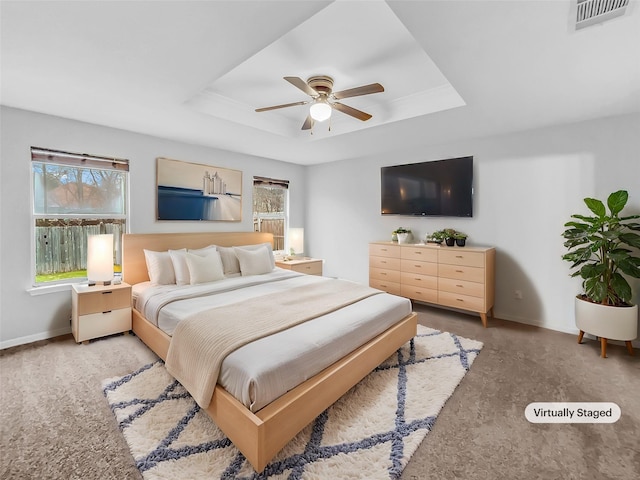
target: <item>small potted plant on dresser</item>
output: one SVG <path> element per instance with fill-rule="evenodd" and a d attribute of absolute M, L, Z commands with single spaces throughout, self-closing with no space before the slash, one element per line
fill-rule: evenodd
<path fill-rule="evenodd" d="M 412 235 L 412 234 L 411 230 L 403 227 L 400 227 L 393 232 L 394 234 L 395 232 L 399 244 L 405 244 L 410 242 Z"/>
<path fill-rule="evenodd" d="M 464 247 L 465 246 L 468 235 L 462 232 L 457 231 L 454 233 L 454 237 L 456 245 L 460 247 Z"/>
<path fill-rule="evenodd" d="M 445 242 L 447 246 L 454 246 L 455 244 L 455 235 L 456 231 L 454 229 L 448 228 L 444 230 L 445 238 Z"/>
<path fill-rule="evenodd" d="M 426 234 L 425 240 L 429 243 L 434 243 L 441 244 L 444 240 L 446 236 L 444 232 L 445 231 L 439 230 L 427 235 Z"/>
<path fill-rule="evenodd" d="M 619 216 L 628 201 L 628 191 L 620 190 L 609 195 L 606 208 L 602 201 L 585 197 L 584 202 L 594 215 L 588 216 L 577 214 L 571 215 L 575 220 L 565 223 L 564 240 L 564 246 L 570 250 L 561 258 L 572 263 L 572 277 L 581 276 L 584 292 L 575 298 L 575 322 L 579 330 L 578 343 L 582 341 L 585 332 L 600 338 L 601 346 L 601 357 L 605 358 L 607 341 L 612 339 L 625 342 L 629 353 L 633 355 L 632 341 L 637 337 L 638 315 L 638 306 L 631 304 L 632 290 L 624 275 L 635 278 L 640 278 L 640 258 L 637 250 L 640 246 L 640 236 L 633 231 L 640 231 L 640 224 L 632 220 L 639 219 L 640 215 Z"/>

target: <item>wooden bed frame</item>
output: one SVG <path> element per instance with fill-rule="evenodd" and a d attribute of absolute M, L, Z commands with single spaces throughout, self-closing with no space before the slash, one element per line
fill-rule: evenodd
<path fill-rule="evenodd" d="M 215 389 L 211 402 L 206 411 L 217 425 L 243 454 L 257 472 L 261 472 L 279 451 L 309 423 L 416 334 L 417 324 L 417 315 L 412 313 L 370 341 L 257 412 L 253 413 L 218 384 Z M 131 285 L 149 280 L 143 249 L 158 251 L 185 248 L 200 248 L 213 244 L 221 246 L 236 246 L 269 242 L 273 244 L 272 234 L 256 232 L 228 233 L 125 234 L 123 240 L 123 280 Z M 171 337 L 148 321 L 134 307 L 133 312 L 133 332 L 162 359 L 166 360 Z"/>

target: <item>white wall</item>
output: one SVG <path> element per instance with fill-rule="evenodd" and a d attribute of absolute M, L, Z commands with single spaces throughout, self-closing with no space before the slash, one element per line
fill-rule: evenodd
<path fill-rule="evenodd" d="M 120 157 L 130 159 L 130 229 L 131 233 L 191 231 L 249 231 L 253 230 L 251 196 L 252 176 L 264 176 L 290 180 L 290 218 L 292 226 L 304 226 L 306 168 L 297 165 L 187 144 L 10 108 L 2 107 L 1 114 L 0 182 L 2 187 L 0 197 L 0 348 L 52 337 L 70 332 L 71 290 L 34 296 L 27 291 L 32 286 L 31 267 L 31 252 L 30 147 L 35 146 L 73 152 Z M 241 222 L 156 222 L 156 158 L 161 156 L 180 160 L 241 170 L 243 174 L 243 209 Z"/>
<path fill-rule="evenodd" d="M 419 238 L 436 229 L 452 227 L 469 233 L 469 244 L 495 245 L 497 252 L 496 316 L 573 333 L 573 297 L 580 289 L 580 281 L 569 277 L 569 265 L 560 259 L 564 251 L 560 234 L 571 213 L 588 213 L 581 199 L 587 196 L 602 198 L 617 189 L 627 189 L 631 196 L 627 212 L 640 214 L 640 115 L 623 116 L 497 137 L 469 140 L 350 161 L 306 167 L 161 139 L 40 114 L 2 107 L 0 178 L 0 349 L 69 332 L 70 291 L 34 296 L 27 292 L 31 284 L 30 146 L 128 158 L 131 162 L 131 232 L 229 231 L 252 230 L 250 194 L 253 175 L 290 179 L 290 213 L 292 226 L 305 226 L 305 253 L 325 259 L 325 274 L 368 283 L 368 242 L 389 239 L 391 231 L 399 226 L 411 227 Z M 473 219 L 389 217 L 380 216 L 380 166 L 461 156 L 474 155 L 474 215 Z M 159 156 L 243 170 L 243 222 L 156 222 L 155 217 L 155 158 Z M 524 293 L 522 301 L 514 298 L 516 288 Z M 637 303 L 640 284 L 634 281 Z"/>
<path fill-rule="evenodd" d="M 410 227 L 421 240 L 427 233 L 449 226 L 469 234 L 468 243 L 496 246 L 496 301 L 494 313 L 498 317 L 572 333 L 577 332 L 573 319 L 573 297 L 581 290 L 580 281 L 569 277 L 569 264 L 560 259 L 565 252 L 561 235 L 564 224 L 573 213 L 590 214 L 583 202 L 584 197 L 606 198 L 609 193 L 619 189 L 629 190 L 630 198 L 626 213 L 640 213 L 640 115 L 631 115 L 502 136 L 463 141 L 345 162 L 316 165 L 307 169 L 308 188 L 306 241 L 313 255 L 325 258 L 325 274 L 368 283 L 368 241 L 390 239 L 391 231 L 400 226 Z M 380 166 L 441 159 L 467 155 L 474 155 L 474 218 L 420 218 L 380 215 Z M 515 299 L 514 290 L 523 291 L 523 300 Z M 640 283 L 634 280 L 637 304 Z"/>

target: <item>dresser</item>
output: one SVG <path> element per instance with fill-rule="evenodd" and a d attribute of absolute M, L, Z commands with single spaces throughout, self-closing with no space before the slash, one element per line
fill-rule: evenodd
<path fill-rule="evenodd" d="M 72 287 L 72 333 L 76 341 L 86 343 L 91 339 L 128 331 L 132 329 L 132 290 L 130 285 L 123 282 L 122 284 L 103 286 L 91 286 L 75 284 Z"/>
<path fill-rule="evenodd" d="M 478 313 L 485 329 L 487 325 L 487 315 L 491 315 L 494 304 L 495 290 L 495 247 L 450 247 L 433 244 L 398 244 L 390 242 L 374 242 L 369 244 L 369 286 L 417 301 Z"/>

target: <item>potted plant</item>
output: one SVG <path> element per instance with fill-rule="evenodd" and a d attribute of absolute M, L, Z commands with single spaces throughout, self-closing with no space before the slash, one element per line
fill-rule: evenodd
<path fill-rule="evenodd" d="M 426 236 L 426 239 L 428 243 L 434 243 L 441 244 L 444 240 L 446 236 L 446 235 L 443 230 L 438 230 Z"/>
<path fill-rule="evenodd" d="M 570 251 L 561 258 L 572 263 L 572 277 L 581 276 L 584 292 L 575 298 L 575 322 L 580 331 L 578 340 L 580 344 L 585 332 L 599 337 L 601 341 L 601 356 L 606 358 L 606 344 L 608 339 L 625 341 L 629 353 L 633 353 L 631 341 L 637 337 L 638 306 L 631 304 L 632 290 L 624 275 L 635 278 L 640 278 L 640 258 L 636 249 L 640 248 L 640 236 L 633 231 L 640 231 L 640 223 L 634 222 L 640 215 L 619 216 L 628 201 L 628 191 L 620 190 L 609 195 L 606 208 L 602 201 L 591 198 L 584 198 L 585 204 L 594 215 L 588 216 L 577 214 L 571 215 L 575 220 L 566 223 L 563 235 L 565 240 L 564 245 Z"/>
<path fill-rule="evenodd" d="M 444 230 L 445 238 L 445 242 L 447 246 L 454 246 L 455 244 L 455 235 L 456 231 L 454 229 L 448 228 Z"/>
<path fill-rule="evenodd" d="M 403 227 L 400 227 L 393 232 L 394 233 L 395 233 L 397 237 L 398 241 L 399 244 L 403 244 L 408 243 L 412 234 L 411 230 Z"/>
<path fill-rule="evenodd" d="M 462 232 L 456 231 L 453 236 L 454 236 L 455 241 L 456 245 L 460 247 L 464 247 L 465 246 L 468 235 Z"/>

